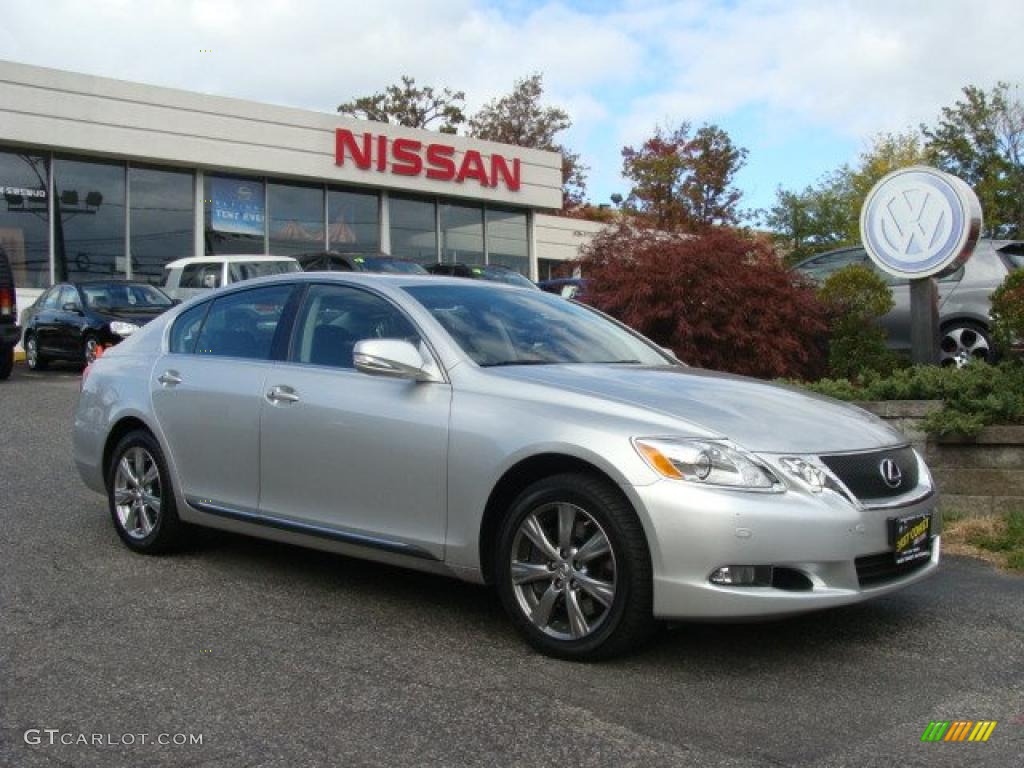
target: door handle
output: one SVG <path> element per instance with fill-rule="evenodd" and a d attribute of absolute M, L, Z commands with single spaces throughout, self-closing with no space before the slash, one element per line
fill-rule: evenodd
<path fill-rule="evenodd" d="M 172 387 L 181 383 L 182 379 L 176 371 L 168 370 L 158 377 L 157 381 L 166 387 Z"/>
<path fill-rule="evenodd" d="M 266 399 L 272 403 L 276 404 L 281 403 L 293 403 L 297 402 L 301 399 L 296 392 L 291 388 L 286 386 L 273 386 L 266 394 Z"/>

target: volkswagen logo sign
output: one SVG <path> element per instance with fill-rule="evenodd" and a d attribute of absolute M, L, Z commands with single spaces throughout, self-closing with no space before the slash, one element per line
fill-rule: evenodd
<path fill-rule="evenodd" d="M 895 171 L 882 178 L 870 191 L 862 208 L 860 220 L 861 237 L 867 253 L 881 269 L 898 277 L 909 278 L 923 278 L 951 272 L 960 266 L 970 257 L 981 230 L 982 218 L 980 203 L 972 189 L 959 178 L 926 166 L 915 166 Z"/>
<path fill-rule="evenodd" d="M 879 470 L 885 484 L 892 489 L 898 488 L 902 482 L 902 472 L 899 466 L 892 459 L 886 458 L 879 463 Z"/>

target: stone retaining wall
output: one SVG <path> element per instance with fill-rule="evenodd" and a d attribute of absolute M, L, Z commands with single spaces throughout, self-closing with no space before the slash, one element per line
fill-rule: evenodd
<path fill-rule="evenodd" d="M 1012 508 L 1024 509 L 1024 426 L 993 426 L 985 428 L 975 438 L 930 438 L 920 428 L 921 421 L 931 411 L 941 407 L 940 403 L 932 401 L 881 401 L 856 403 L 891 423 L 905 434 L 918 450 L 922 451 L 942 494 L 940 506 L 943 511 L 956 514 L 979 515 L 997 514 Z"/>

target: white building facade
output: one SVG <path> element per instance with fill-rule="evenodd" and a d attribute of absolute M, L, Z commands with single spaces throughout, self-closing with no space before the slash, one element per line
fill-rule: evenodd
<path fill-rule="evenodd" d="M 24 307 L 49 285 L 63 280 L 126 277 L 160 283 L 164 264 L 181 256 L 242 253 L 295 254 L 313 251 L 382 252 L 424 263 L 451 262 L 504 264 L 534 278 L 548 276 L 556 262 L 571 258 L 599 226 L 537 213 L 561 207 L 561 159 L 559 154 L 337 116 L 0 61 L 0 243 L 12 263 L 20 306 Z"/>

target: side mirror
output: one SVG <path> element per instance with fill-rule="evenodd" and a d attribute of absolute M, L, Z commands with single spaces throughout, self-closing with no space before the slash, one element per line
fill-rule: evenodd
<path fill-rule="evenodd" d="M 62 305 L 62 311 L 67 312 L 81 314 L 81 309 L 77 303 L 71 302 L 67 302 Z"/>
<path fill-rule="evenodd" d="M 426 361 L 417 346 L 405 340 L 393 339 L 365 339 L 356 343 L 353 352 L 353 361 L 356 369 L 366 374 L 424 382 L 437 382 L 442 380 L 433 361 Z"/>

